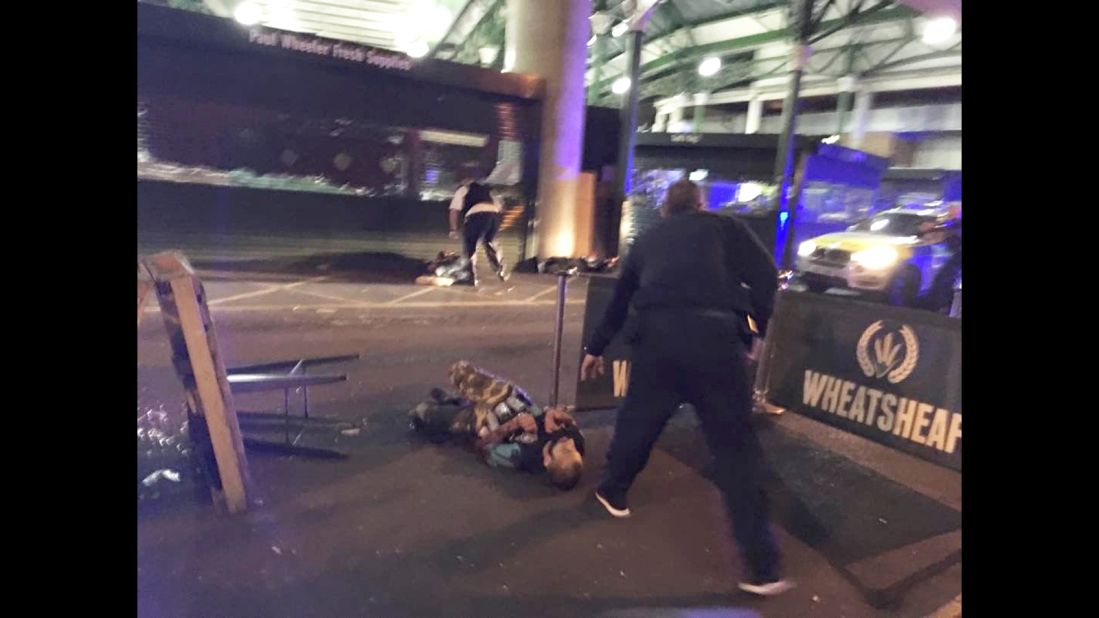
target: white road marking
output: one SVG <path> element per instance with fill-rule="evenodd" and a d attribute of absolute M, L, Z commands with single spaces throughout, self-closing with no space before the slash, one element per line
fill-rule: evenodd
<path fill-rule="evenodd" d="M 317 292 L 301 289 L 296 289 L 294 293 L 300 294 L 304 294 L 342 303 L 355 302 L 354 300 L 334 295 L 325 294 Z"/>
<path fill-rule="evenodd" d="M 437 289 L 433 287 L 428 287 L 428 288 L 416 291 L 392 300 L 388 301 L 382 304 L 389 305 L 393 305 L 409 299 L 424 295 Z"/>
<path fill-rule="evenodd" d="M 206 304 L 211 307 L 228 302 L 250 298 L 270 294 L 278 291 L 289 290 L 308 283 L 318 282 L 327 278 L 327 276 L 320 276 L 279 286 L 270 286 L 265 289 L 212 300 Z"/>
<path fill-rule="evenodd" d="M 404 309 L 408 308 L 427 309 L 458 307 L 549 307 L 557 305 L 555 301 L 538 301 L 534 302 L 518 301 L 455 301 L 451 302 L 414 302 L 395 305 L 389 302 L 377 303 L 347 303 L 339 304 L 329 303 L 311 304 L 259 305 L 239 305 L 210 307 L 219 312 L 255 312 L 284 310 L 349 309 Z M 586 301 L 580 300 L 566 301 L 566 305 L 582 305 Z M 153 312 L 159 312 L 159 307 L 151 307 L 146 311 Z"/>
<path fill-rule="evenodd" d="M 548 293 L 556 290 L 558 286 L 551 286 L 543 290 L 524 300 L 523 302 L 534 302 L 538 298 Z"/>

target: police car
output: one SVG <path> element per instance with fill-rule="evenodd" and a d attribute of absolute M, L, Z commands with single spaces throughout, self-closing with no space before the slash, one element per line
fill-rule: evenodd
<path fill-rule="evenodd" d="M 823 235 L 801 243 L 798 249 L 796 278 L 812 292 L 823 292 L 831 288 L 843 288 L 883 296 L 890 304 L 913 306 L 920 294 L 926 291 L 952 252 L 945 242 L 950 232 L 945 228 L 956 215 L 949 209 L 932 207 L 916 209 L 899 208 L 883 211 L 850 227 L 847 231 Z"/>

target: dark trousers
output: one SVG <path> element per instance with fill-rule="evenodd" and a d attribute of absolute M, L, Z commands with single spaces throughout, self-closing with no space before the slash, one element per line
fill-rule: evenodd
<path fill-rule="evenodd" d="M 469 261 L 469 269 L 475 273 L 474 268 L 478 242 L 483 242 L 486 255 L 494 270 L 498 273 L 502 270 L 503 264 L 495 238 L 499 230 L 501 217 L 499 213 L 482 212 L 468 216 L 465 220 L 463 229 L 464 251 L 465 255 Z"/>
<path fill-rule="evenodd" d="M 467 438 L 472 439 L 474 435 L 474 418 L 473 405 L 467 402 L 462 404 L 454 403 L 439 404 L 434 402 L 426 402 L 421 406 L 411 411 L 409 415 L 414 429 L 432 442 L 441 443 L 456 438 Z"/>
<path fill-rule="evenodd" d="M 617 414 L 614 437 L 608 455 L 601 490 L 624 495 L 647 462 L 652 449 L 670 416 L 681 403 L 690 403 L 697 412 L 708 448 L 716 461 L 716 484 L 722 493 L 731 524 L 731 530 L 751 575 L 767 581 L 779 578 L 779 553 L 769 526 L 766 498 L 762 488 L 763 464 L 761 447 L 751 424 L 751 389 L 745 367 L 745 352 L 738 320 L 732 314 L 727 318 L 704 316 L 677 310 L 649 310 L 642 313 L 634 341 L 627 397 Z"/>
<path fill-rule="evenodd" d="M 948 311 L 953 301 L 955 282 L 961 270 L 961 248 L 959 245 L 953 253 L 942 265 L 929 286 L 927 293 L 921 300 L 920 306 L 935 311 Z"/>

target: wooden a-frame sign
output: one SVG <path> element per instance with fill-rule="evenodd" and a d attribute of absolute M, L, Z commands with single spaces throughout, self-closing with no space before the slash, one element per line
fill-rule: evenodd
<path fill-rule="evenodd" d="M 143 262 L 153 283 L 171 346 L 173 364 L 185 388 L 189 414 L 205 426 L 209 439 L 216 465 L 220 487 L 213 488 L 215 501 L 223 504 L 231 514 L 246 511 L 250 501 L 252 486 L 240 428 L 224 362 L 221 355 L 202 285 L 184 256 L 177 252 L 165 252 L 148 257 Z M 140 324 L 142 302 L 142 276 L 139 271 L 138 319 Z"/>

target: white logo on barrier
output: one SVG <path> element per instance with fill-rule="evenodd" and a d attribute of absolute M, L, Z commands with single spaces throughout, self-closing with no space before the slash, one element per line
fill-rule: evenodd
<path fill-rule="evenodd" d="M 902 325 L 898 333 L 902 341 L 894 343 L 894 332 L 882 334 L 883 322 L 880 320 L 870 325 L 864 332 L 857 344 L 856 357 L 863 372 L 867 377 L 876 378 L 884 377 L 891 383 L 896 384 L 906 379 L 916 367 L 919 355 L 919 342 L 914 330 L 907 325 Z M 871 358 L 871 342 L 872 344 L 873 358 Z"/>

